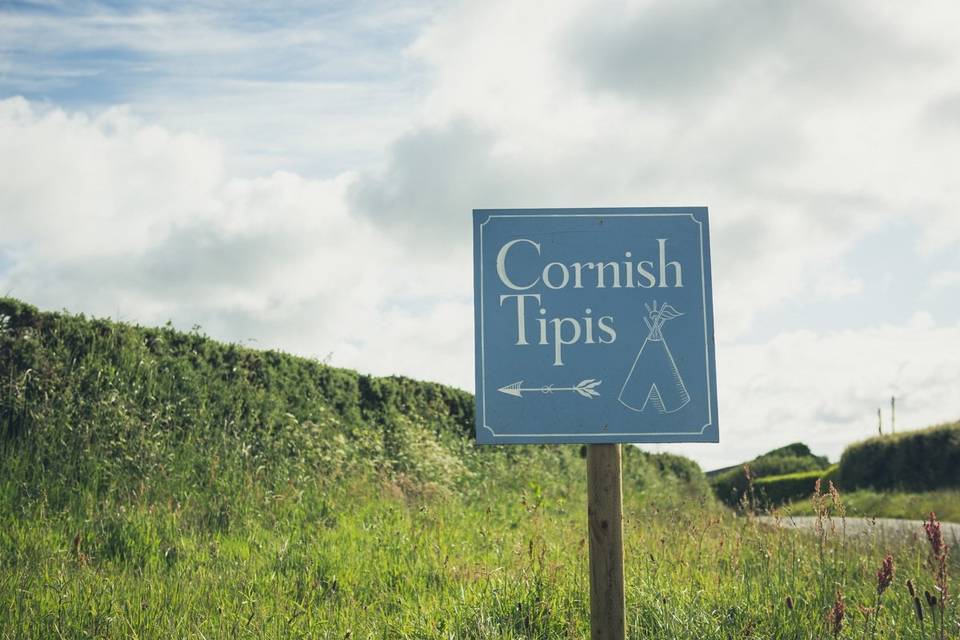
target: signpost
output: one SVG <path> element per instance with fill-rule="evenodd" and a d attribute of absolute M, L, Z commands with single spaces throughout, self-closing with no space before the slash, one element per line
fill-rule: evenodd
<path fill-rule="evenodd" d="M 479 444 L 588 443 L 588 507 L 591 579 L 591 637 L 624 639 L 621 467 L 620 443 L 685 442 L 718 442 L 718 431 L 708 215 L 705 207 L 664 208 L 474 210 L 474 271 L 476 350 L 476 431 Z"/>

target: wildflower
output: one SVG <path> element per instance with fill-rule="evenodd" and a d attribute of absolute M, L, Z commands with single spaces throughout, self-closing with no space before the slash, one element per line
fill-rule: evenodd
<path fill-rule="evenodd" d="M 892 555 L 887 555 L 877 573 L 877 592 L 878 596 L 882 595 L 885 590 L 890 586 L 894 575 L 894 564 Z"/>
<path fill-rule="evenodd" d="M 827 618 L 830 629 L 834 637 L 838 637 L 843 627 L 843 622 L 845 614 L 845 604 L 842 592 L 838 587 L 836 594 L 835 603 L 828 613 Z"/>
<path fill-rule="evenodd" d="M 837 513 L 842 517 L 845 515 L 845 509 L 839 492 L 832 482 L 828 480 L 828 487 L 833 505 Z"/>
<path fill-rule="evenodd" d="M 867 619 L 869 626 L 870 615 L 875 613 L 872 623 L 872 628 L 870 634 L 871 639 L 875 637 L 878 623 L 878 619 L 881 611 L 883 593 L 891 585 L 894 575 L 894 561 L 892 555 L 888 554 L 883 560 L 880 568 L 877 572 L 877 590 L 874 609 L 867 609 L 861 606 L 861 610 Z M 912 582 L 907 588 L 912 590 Z"/>
<path fill-rule="evenodd" d="M 937 520 L 934 512 L 930 512 L 928 521 L 923 525 L 935 559 L 938 560 L 947 553 L 947 547 L 943 541 L 941 527 L 941 523 Z"/>
<path fill-rule="evenodd" d="M 754 499 L 753 476 L 751 472 L 749 464 L 745 464 L 742 466 L 744 473 L 746 482 L 746 486 L 740 498 L 741 505 L 748 515 L 752 515 L 754 510 Z"/>
<path fill-rule="evenodd" d="M 935 587 L 939 594 L 939 599 L 925 592 L 928 603 L 932 611 L 936 605 L 939 609 L 940 617 L 941 637 L 944 637 L 945 621 L 945 608 L 948 595 L 948 567 L 947 560 L 950 547 L 944 543 L 941 528 L 941 523 L 937 520 L 934 512 L 930 512 L 928 520 L 924 524 L 924 529 L 931 547 L 934 572 Z"/>
<path fill-rule="evenodd" d="M 816 517 L 815 526 L 814 526 L 816 535 L 821 539 L 821 547 L 824 534 L 823 519 L 826 509 L 824 496 L 821 492 L 821 480 L 819 477 L 815 482 L 813 495 L 812 497 L 813 507 Z"/>

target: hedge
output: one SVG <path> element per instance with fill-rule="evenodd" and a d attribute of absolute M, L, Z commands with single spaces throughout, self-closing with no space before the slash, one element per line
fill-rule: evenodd
<path fill-rule="evenodd" d="M 754 489 L 756 497 L 762 504 L 778 505 L 795 500 L 811 497 L 817 479 L 823 479 L 822 491 L 826 490 L 828 480 L 833 481 L 836 485 L 839 469 L 838 465 L 834 465 L 825 470 L 817 470 L 759 478 L 754 481 Z"/>
<path fill-rule="evenodd" d="M 14 511 L 42 497 L 46 509 L 68 508 L 87 497 L 181 501 L 186 495 L 203 509 L 239 509 L 253 485 L 286 491 L 306 478 L 335 482 L 343 475 L 410 488 L 455 487 L 461 492 L 486 490 L 488 482 L 515 482 L 522 490 L 537 473 L 567 484 L 569 473 L 583 473 L 575 446 L 476 447 L 474 433 L 474 397 L 466 391 L 401 377 L 375 377 L 283 353 L 217 342 L 195 331 L 185 333 L 171 327 L 149 328 L 61 313 L 48 313 L 15 299 L 0 297 L 0 510 Z M 710 495 L 705 478 L 694 461 L 666 454 L 647 454 L 629 447 L 625 455 L 625 486 L 650 492 L 651 497 L 682 492 L 685 499 Z"/>
<path fill-rule="evenodd" d="M 925 491 L 960 486 L 960 422 L 936 426 L 922 430 L 872 438 L 849 446 L 844 452 L 840 461 L 840 479 L 845 489 L 870 488 L 877 490 Z"/>
<path fill-rule="evenodd" d="M 813 455 L 807 446 L 801 443 L 794 443 L 759 456 L 749 462 L 751 477 L 755 480 L 764 477 L 771 477 L 804 472 L 821 473 L 830 466 L 826 457 Z M 713 475 L 710 479 L 711 484 L 717 497 L 728 504 L 734 506 L 738 505 L 748 484 L 742 464 Z"/>

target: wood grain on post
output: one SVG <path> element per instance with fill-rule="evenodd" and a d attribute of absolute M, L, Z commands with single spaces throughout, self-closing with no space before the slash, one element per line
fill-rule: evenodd
<path fill-rule="evenodd" d="M 591 640 L 625 640 L 625 613 L 622 524 L 621 446 L 617 444 L 593 444 L 587 448 L 589 554 L 591 601 Z"/>

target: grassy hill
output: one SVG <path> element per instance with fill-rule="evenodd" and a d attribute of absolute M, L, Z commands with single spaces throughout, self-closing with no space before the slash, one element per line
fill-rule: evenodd
<path fill-rule="evenodd" d="M 251 350 L 168 328 L 144 328 L 59 313 L 43 313 L 14 299 L 0 299 L 0 638 L 581 638 L 589 635 L 585 469 L 579 446 L 477 447 L 472 440 L 473 399 L 461 391 L 402 378 L 376 378 L 275 352 Z M 726 639 L 745 637 L 824 638 L 825 612 L 836 604 L 839 586 L 849 606 L 876 606 L 875 571 L 886 552 L 895 554 L 903 576 L 932 591 L 924 546 L 916 541 L 865 541 L 857 547 L 825 533 L 819 540 L 766 527 L 717 507 L 699 467 L 684 458 L 623 448 L 628 621 L 633 637 Z M 914 627 L 913 602 L 900 595 L 888 598 L 877 620 L 877 637 L 905 637 Z M 849 637 L 862 637 L 866 622 L 851 617 L 844 625 Z M 946 623 L 957 624 L 956 608 L 950 605 Z"/>
<path fill-rule="evenodd" d="M 754 479 L 806 472 L 817 472 L 829 468 L 829 462 L 826 457 L 814 455 L 804 443 L 793 443 L 761 455 L 743 464 L 714 471 L 709 474 L 709 481 L 718 498 L 732 506 L 738 505 L 743 499 L 749 483 L 744 466 L 748 466 L 750 478 Z"/>

